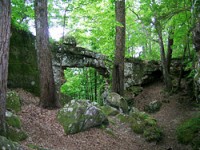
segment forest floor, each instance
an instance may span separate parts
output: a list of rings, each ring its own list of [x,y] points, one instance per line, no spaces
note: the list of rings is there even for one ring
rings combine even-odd
[[[157,119],[159,125],[163,128],[164,132],[164,137],[161,143],[149,143],[145,141],[143,137],[137,134],[133,133],[127,124],[121,122],[115,117],[109,118],[111,122],[108,127],[112,132],[114,134],[108,134],[105,129],[95,128],[79,133],[71,135],[65,135],[62,126],[57,122],[56,117],[58,110],[51,110],[43,109],[37,106],[39,98],[35,97],[29,93],[20,89],[17,90],[17,91],[22,99],[23,105],[22,110],[19,115],[22,121],[23,129],[27,132],[29,137],[21,143],[25,147],[29,144],[37,145],[47,149],[56,150],[191,150],[191,147],[189,146],[178,144],[175,133],[177,125],[181,123],[184,120],[192,116],[197,110],[184,104],[180,103],[180,101],[186,99],[184,92],[180,92],[176,94],[170,96],[166,96],[163,92],[163,85],[160,81],[151,85],[145,87],[142,93],[136,97],[135,101],[136,107],[143,110],[145,104],[155,100],[161,101],[165,101],[162,106],[160,111],[151,115]]]

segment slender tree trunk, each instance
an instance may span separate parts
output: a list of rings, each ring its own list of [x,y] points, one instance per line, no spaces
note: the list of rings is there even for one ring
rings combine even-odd
[[[163,40],[162,33],[162,28],[159,21],[156,20],[155,23],[155,27],[158,34],[158,37],[160,48],[161,62],[162,66],[163,74],[165,85],[167,90],[170,91],[172,90],[172,84],[169,74],[166,61],[165,52]]]
[[[0,134],[6,133],[5,132],[6,130],[5,125],[5,121],[6,103],[6,99],[7,85],[8,67],[9,50],[10,38],[10,23],[11,7],[10,0],[0,0]]]
[[[94,90],[95,96],[95,101],[97,101],[97,72],[98,71],[94,70],[94,74],[95,82],[95,86]]]
[[[125,48],[125,0],[116,0],[115,3],[115,9],[116,17],[116,21],[122,24],[122,26],[117,26],[116,29],[116,37],[115,42],[116,48],[115,53],[115,57],[113,69],[112,76],[112,91],[117,93],[123,96],[124,94],[124,66]]]
[[[59,105],[58,99],[56,97],[56,91],[54,79],[53,75],[52,62],[51,53],[49,49],[49,36],[48,27],[47,8],[47,0],[35,0],[35,15],[36,35],[36,46],[38,53],[39,64],[40,78],[40,106],[45,107],[43,108],[54,107],[58,107]]]
[[[172,30],[174,29],[170,29],[168,37],[168,47],[167,56],[166,63],[168,72],[170,75],[170,67],[171,63],[172,55],[173,50],[172,47],[174,43],[174,39],[173,38],[174,32]]]
[[[194,89],[195,93],[196,101],[199,102],[200,102],[200,83],[199,85],[200,77],[200,7],[199,3],[200,5],[200,0],[197,0],[196,3],[196,7],[197,7],[196,9],[197,13],[196,11],[196,16],[197,22],[195,28],[193,32],[193,40],[195,47],[195,48],[197,55],[197,64],[195,68],[196,69],[196,73],[194,79],[195,91]]]

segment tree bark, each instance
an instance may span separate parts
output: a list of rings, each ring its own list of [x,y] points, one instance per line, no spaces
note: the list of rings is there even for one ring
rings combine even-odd
[[[165,85],[167,90],[170,91],[172,90],[172,84],[169,74],[167,66],[165,52],[163,40],[162,31],[162,27],[159,21],[155,19],[155,27],[158,34],[159,45],[160,47],[161,63],[162,65],[163,74]]]
[[[40,76],[40,106],[45,107],[43,108],[54,107],[59,107],[59,103],[57,98],[56,97],[56,91],[54,79],[53,75],[52,62],[51,53],[49,49],[49,36],[48,27],[47,8],[47,0],[35,0],[35,15],[36,35],[36,46],[38,53],[39,66]]]
[[[115,1],[115,5],[116,21],[120,23],[121,23],[122,26],[116,26],[116,37],[115,42],[116,48],[115,53],[115,57],[113,69],[112,76],[112,91],[117,93],[123,96],[124,94],[124,65],[125,47],[125,10],[125,0],[117,0]]]
[[[10,0],[0,0],[0,134],[4,133],[6,130],[5,125],[5,121],[6,103],[6,99],[7,85],[8,67],[9,50],[10,38],[10,29],[11,7]]]
[[[172,30],[170,29],[168,37],[168,45],[167,56],[166,63],[168,72],[170,75],[170,67],[171,63],[172,55],[173,50],[172,47],[174,43],[174,39],[173,38],[174,32],[172,31],[173,29]]]

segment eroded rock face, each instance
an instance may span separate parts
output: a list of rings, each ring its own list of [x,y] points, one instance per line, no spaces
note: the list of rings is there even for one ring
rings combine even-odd
[[[97,103],[90,102],[89,100],[72,100],[72,101],[65,105],[58,113],[57,118],[63,127],[66,134],[72,134],[77,133],[96,126],[99,126],[103,124],[108,124],[108,120],[104,113],[101,110]]]
[[[125,79],[125,83],[124,88],[126,89],[132,86],[142,85],[153,82],[154,81],[159,79],[162,75],[159,62],[157,61],[143,61],[139,59],[135,58],[131,58],[133,59],[128,59],[126,60],[124,73]]]
[[[106,98],[106,103],[112,107],[114,107],[120,110],[125,113],[128,113],[128,106],[127,102],[123,97],[118,94],[114,92],[110,92],[112,93],[109,93],[107,99]]]

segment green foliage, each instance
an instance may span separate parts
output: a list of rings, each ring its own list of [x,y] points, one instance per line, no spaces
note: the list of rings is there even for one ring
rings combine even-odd
[[[198,115],[194,117],[189,119],[190,120],[187,120],[178,126],[177,131],[177,137],[179,142],[185,144],[187,144],[200,145],[199,141],[196,140],[199,139],[200,127],[200,114],[198,114]]]
[[[29,20],[33,19],[34,18],[34,14],[33,3],[31,1],[17,0],[12,0],[11,7],[12,5],[12,18],[11,16],[12,24],[13,26],[19,29],[28,31],[28,24]]]
[[[103,77],[102,77],[97,73],[96,77],[95,74],[95,70],[92,68],[85,68],[81,69],[75,68],[69,69],[69,68],[64,71],[64,73],[66,82],[62,85],[61,90],[62,93],[67,95],[73,98],[84,99],[88,99],[92,101],[95,101],[102,105],[103,103],[101,96],[102,93],[104,89]],[[95,86],[96,88],[96,92],[95,91]],[[95,82],[96,80],[96,84]],[[95,92],[96,94],[95,96]]]

